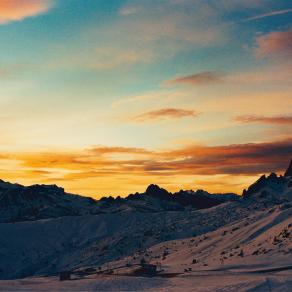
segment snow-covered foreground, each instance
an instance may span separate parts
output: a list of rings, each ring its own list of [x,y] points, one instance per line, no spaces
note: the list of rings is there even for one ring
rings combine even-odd
[[[292,206],[288,204],[282,204],[277,206],[253,212],[248,216],[217,229],[199,236],[163,242],[116,261],[105,264],[102,269],[113,269],[113,275],[99,274],[84,275],[79,278],[61,282],[57,277],[37,277],[18,280],[0,280],[0,291],[118,291],[254,291],[292,291]],[[136,277],[133,272],[142,258],[152,264],[161,263],[162,271],[153,277]],[[91,268],[97,268],[94,264]]]
[[[217,271],[215,272],[200,272],[169,278],[156,277],[152,278],[140,277],[131,277],[115,275],[107,276],[96,276],[85,279],[78,280],[64,281],[60,282],[58,278],[54,277],[42,278],[29,278],[21,280],[4,280],[0,281],[0,290],[3,291],[166,291],[207,291],[211,292],[219,291],[221,292],[226,291],[253,291],[266,292],[271,291],[288,292],[292,290],[292,275],[291,271],[272,273],[258,274],[245,272],[243,273],[234,273]]]
[[[70,270],[82,267],[98,265],[129,255],[138,250],[144,249],[157,243],[172,239],[185,238],[197,234],[202,234],[244,217],[251,212],[246,208],[241,206],[238,202],[226,203],[209,209],[194,211],[146,213],[133,212],[67,217],[15,223],[0,223],[0,279],[22,278],[34,275],[51,275],[63,270]]]

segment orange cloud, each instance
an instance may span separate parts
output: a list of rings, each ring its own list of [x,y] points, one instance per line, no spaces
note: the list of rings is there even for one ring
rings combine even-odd
[[[25,18],[35,16],[46,12],[50,9],[52,5],[52,1],[50,0],[0,0],[0,24],[4,24],[13,21],[19,21]]]
[[[263,35],[257,38],[256,43],[257,41],[257,46],[255,50],[256,55],[259,57],[278,56],[282,56],[291,57],[292,55],[292,30],[287,30],[289,31],[284,31],[272,32],[265,35]]]
[[[268,172],[272,170],[277,171],[284,169],[292,154],[292,138],[287,140],[264,143],[238,144],[222,146],[192,146],[185,148],[164,153],[163,156],[176,158],[174,162],[170,162],[169,165],[174,165],[181,171],[186,173],[207,174],[256,174]],[[164,163],[164,167],[168,165]]]
[[[73,153],[62,153],[10,154],[3,154],[3,159],[11,159],[19,161],[24,167],[36,170],[62,169],[70,172],[74,172],[74,177],[78,178],[78,175],[82,173],[105,174],[127,174],[131,175],[142,174],[146,175],[151,174],[171,175],[176,174],[198,174],[202,175],[219,174],[255,174],[267,172],[271,170],[279,171],[285,168],[292,155],[292,138],[285,140],[266,143],[259,143],[239,144],[220,146],[204,146],[194,145],[178,149],[167,151],[152,151],[140,148],[108,147],[97,147]],[[125,159],[124,155],[108,156],[107,153],[118,153],[122,154],[127,153],[129,156]]]
[[[200,114],[192,110],[181,109],[173,108],[163,108],[165,109],[154,110],[146,112],[135,117],[134,118],[135,120],[140,121],[147,121],[165,119],[174,119],[186,117],[196,117]]]
[[[172,80],[166,81],[166,84],[172,85],[183,84],[196,86],[197,85],[203,85],[213,83],[219,83],[223,81],[222,74],[221,74],[217,72],[208,71],[204,71],[206,72],[202,72],[191,75],[180,77]]]
[[[90,153],[93,153],[98,155],[111,154],[120,154],[124,153],[129,154],[149,154],[152,152],[147,150],[146,149],[133,147],[111,147],[101,146],[99,147],[94,147],[90,149],[89,150]]]
[[[254,123],[273,124],[279,124],[288,125],[292,124],[292,116],[277,116],[271,117],[263,116],[247,115],[245,116],[241,116],[235,117],[235,121],[237,121],[243,123]]]
[[[74,152],[29,153],[3,153],[0,158],[3,167],[0,171],[0,178],[8,180],[12,179],[17,182],[24,183],[59,183],[70,190],[93,195],[94,191],[102,192],[101,195],[117,193],[118,194],[126,194],[130,191],[143,190],[148,183],[162,183],[165,187],[171,184],[173,189],[184,181],[189,187],[196,177],[201,188],[205,186],[208,190],[225,191],[224,185],[228,186],[228,191],[232,191],[232,182],[235,175],[241,187],[247,179],[250,183],[257,175],[274,171],[279,172],[285,169],[292,156],[292,136],[290,139],[265,143],[244,144],[216,146],[193,145],[167,151],[153,151],[141,148],[121,147],[95,147]],[[234,190],[240,191],[240,187],[234,184]],[[216,182],[216,188],[212,185],[212,181]]]

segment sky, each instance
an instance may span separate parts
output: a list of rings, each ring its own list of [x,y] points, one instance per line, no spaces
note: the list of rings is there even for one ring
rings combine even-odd
[[[182,189],[204,189],[211,192],[241,192],[260,175],[274,171],[282,174],[292,156],[292,2],[283,0],[55,0],[0,0],[0,179],[25,184],[57,184],[70,192],[95,197],[124,195],[144,191],[149,183],[156,183],[172,192]]]

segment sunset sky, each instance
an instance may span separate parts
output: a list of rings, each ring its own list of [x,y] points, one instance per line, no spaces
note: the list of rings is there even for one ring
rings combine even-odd
[[[27,185],[35,183],[58,184],[70,192],[99,197],[106,195],[121,195],[144,190],[148,184],[155,183],[172,191],[203,188],[211,192],[240,192],[261,174],[273,171],[283,172],[292,156],[292,2],[285,0],[35,0],[0,0],[0,169],[0,179]]]

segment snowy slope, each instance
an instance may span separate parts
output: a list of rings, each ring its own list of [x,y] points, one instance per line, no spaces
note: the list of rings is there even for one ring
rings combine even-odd
[[[243,217],[249,212],[246,208],[241,208],[238,203],[230,203],[230,202],[208,209],[193,211],[174,211],[150,213],[140,212],[120,212],[107,214],[67,217],[15,223],[0,223],[0,278],[17,278],[37,274],[52,274],[62,270],[91,265],[97,265],[132,253],[138,250],[166,240],[191,236],[195,234],[201,234]]]
[[[215,231],[206,233],[204,235],[177,240],[164,242],[154,246],[140,253],[127,258],[128,263],[138,261],[143,258],[153,263],[160,262],[166,272],[170,272],[185,273],[185,270],[204,270],[215,269],[235,271],[253,270],[254,271],[284,267],[292,267],[292,204],[288,205],[282,205],[269,209],[254,212],[249,216],[220,228]]]
[[[116,261],[103,265],[102,269],[113,268],[113,275],[94,275],[82,276],[79,280],[60,282],[57,277],[38,277],[9,281],[0,281],[0,290],[7,291],[89,291],[190,291],[274,291],[289,292],[292,288],[292,207],[285,204],[253,212],[248,216],[211,232],[199,236],[163,242]],[[153,278],[135,277],[130,275],[136,268],[135,264],[140,262],[142,258],[153,264],[161,263],[163,271]],[[127,266],[124,268],[115,269],[121,266]],[[97,266],[91,265],[95,268],[98,270]]]

